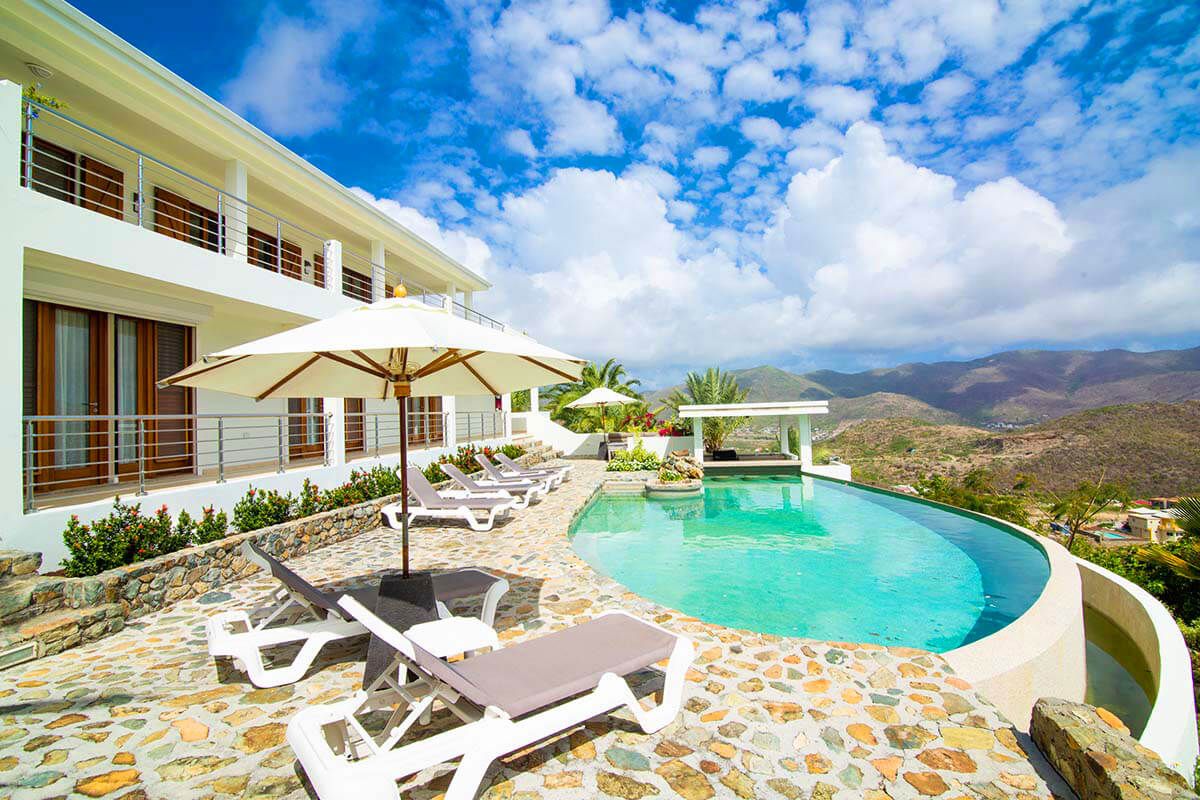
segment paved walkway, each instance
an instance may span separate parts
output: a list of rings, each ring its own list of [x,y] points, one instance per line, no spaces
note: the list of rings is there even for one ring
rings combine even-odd
[[[458,528],[415,527],[413,561],[419,567],[485,566],[506,574],[513,585],[496,620],[504,641],[535,637],[611,608],[624,608],[696,639],[700,656],[688,684],[684,711],[670,727],[650,737],[620,718],[598,718],[570,735],[494,766],[481,796],[506,800],[683,797],[693,800],[718,797],[830,800],[938,797],[1027,798],[1050,796],[1005,721],[937,656],[909,649],[787,639],[708,625],[631,594],[575,557],[565,537],[567,525],[602,479],[600,463],[576,462],[575,479],[489,535]],[[310,791],[283,737],[286,723],[301,706],[341,699],[359,685],[361,644],[330,650],[304,681],[288,687],[256,690],[238,674],[216,669],[206,655],[203,619],[235,603],[261,604],[270,584],[258,578],[144,618],[111,638],[0,673],[0,798],[92,797],[135,798],[307,797]],[[399,537],[381,529],[295,560],[290,565],[313,580],[349,579],[399,565]],[[405,784],[406,797],[433,798],[445,790],[449,775],[444,768],[420,774]]]

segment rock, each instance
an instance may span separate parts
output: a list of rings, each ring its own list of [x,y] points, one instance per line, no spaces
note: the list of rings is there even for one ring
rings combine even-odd
[[[907,772],[903,775],[904,780],[908,783],[922,795],[927,796],[937,796],[946,792],[949,788],[941,776],[933,772],[923,772],[919,773]]]
[[[650,766],[648,759],[642,754],[621,747],[611,747],[605,753],[605,757],[614,767],[624,770],[648,770]]]
[[[995,744],[995,736],[990,730],[968,727],[944,727],[941,731],[943,740],[947,747],[963,750],[976,749],[990,750]]]
[[[600,772],[597,776],[597,786],[604,793],[629,800],[639,800],[644,797],[652,795],[657,795],[661,792],[656,786],[638,781],[628,777],[608,772]]]
[[[898,756],[888,756],[872,760],[871,763],[880,773],[889,782],[895,781],[900,767],[903,762],[902,758]]]
[[[713,797],[715,793],[708,779],[704,774],[681,761],[676,759],[662,765],[655,770],[668,784],[674,791],[687,800],[706,800]]]
[[[969,755],[962,751],[944,748],[933,748],[918,754],[917,759],[927,766],[933,769],[965,773],[974,773],[977,769],[977,764]]]
[[[1114,716],[1088,705],[1054,698],[1041,698],[1034,705],[1030,732],[1034,742],[1080,798],[1105,798],[1111,800],[1163,800],[1170,798],[1197,798],[1183,777],[1165,765],[1160,757],[1133,739]],[[1002,773],[1001,780],[1013,786],[1009,773]]]
[[[744,800],[753,800],[757,797],[753,780],[745,773],[733,768],[721,778],[721,783],[733,791],[736,795]]]
[[[81,779],[75,785],[75,791],[89,797],[101,797],[138,782],[140,778],[139,771],[132,769],[110,771],[104,774]]]
[[[192,718],[176,719],[170,724],[179,731],[181,741],[186,742],[193,742],[207,740],[209,730],[208,726]]]
[[[890,725],[883,730],[891,747],[898,749],[918,749],[934,739],[934,735],[919,727],[906,725]]]

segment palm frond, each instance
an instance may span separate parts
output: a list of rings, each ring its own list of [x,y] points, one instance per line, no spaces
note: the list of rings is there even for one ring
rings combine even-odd
[[[1182,557],[1161,547],[1142,547],[1137,549],[1137,555],[1141,560],[1169,568],[1182,577],[1192,580],[1200,580],[1200,553],[1193,549],[1186,550]]]

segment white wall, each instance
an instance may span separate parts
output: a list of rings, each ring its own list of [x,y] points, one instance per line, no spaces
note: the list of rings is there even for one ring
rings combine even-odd
[[[1160,602],[1139,586],[1086,560],[1076,558],[1083,586],[1083,602],[1103,614],[1123,630],[1138,648],[1151,670],[1157,689],[1150,716],[1140,739],[1141,743],[1161,756],[1167,765],[1192,782],[1199,746],[1197,738],[1196,712],[1190,656],[1185,642],[1171,614]]]

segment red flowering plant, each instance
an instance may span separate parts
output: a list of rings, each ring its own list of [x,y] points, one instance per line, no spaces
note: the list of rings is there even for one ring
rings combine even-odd
[[[81,523],[77,515],[72,515],[63,534],[64,543],[70,555],[64,561],[64,569],[69,576],[75,577],[91,575],[128,564],[150,559],[189,546],[191,530],[185,526],[175,527],[166,505],[159,508],[153,516],[142,516],[139,504],[122,503],[118,497],[114,502],[113,510],[106,516],[94,521],[89,525]]]
[[[289,493],[282,495],[274,490],[256,490],[252,485],[244,496],[233,508],[233,527],[240,532],[246,532],[282,523],[293,518],[296,504],[295,498]]]

